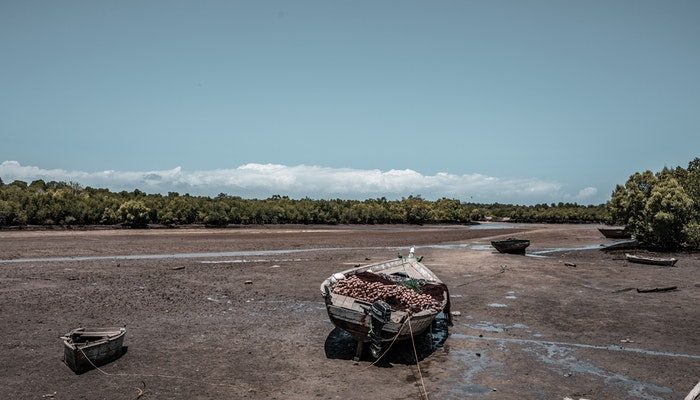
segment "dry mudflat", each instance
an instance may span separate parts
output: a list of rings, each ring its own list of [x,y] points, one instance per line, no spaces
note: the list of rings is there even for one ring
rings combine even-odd
[[[487,224],[480,226],[349,226],[333,227],[285,226],[215,230],[200,229],[85,231],[0,231],[0,399],[370,399],[418,399],[427,397],[431,399],[676,399],[683,398],[700,379],[700,253],[677,253],[678,265],[672,268],[628,264],[622,251],[600,251],[599,244],[608,243],[592,225],[527,225]],[[411,345],[401,344],[390,349],[390,364],[379,368],[367,360],[352,362],[353,343],[329,323],[319,289],[321,281],[336,271],[358,264],[393,258],[397,252],[405,253],[415,244],[419,256],[450,287],[453,311],[459,311],[442,344],[443,328],[417,341],[418,366]],[[78,326],[122,326],[127,325],[126,354],[100,369],[76,375],[62,363],[61,335]],[[530,256],[500,255],[488,246],[489,240],[511,236],[531,239]],[[639,294],[635,289],[677,285],[678,291]]]

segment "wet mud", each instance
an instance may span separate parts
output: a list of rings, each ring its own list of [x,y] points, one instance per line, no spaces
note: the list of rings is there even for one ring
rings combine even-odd
[[[697,382],[700,365],[700,254],[676,253],[679,262],[675,268],[654,268],[626,263],[623,250],[599,251],[609,241],[600,235],[595,225],[504,224],[480,227],[390,226],[366,227],[268,227],[263,229],[90,232],[0,232],[0,328],[3,338],[0,367],[0,399],[35,399],[51,393],[54,399],[133,399],[144,390],[141,400],[165,398],[334,399],[421,399],[424,384],[430,399],[521,399],[525,398],[654,399],[681,399]],[[349,266],[392,258],[414,245],[428,267],[450,287],[453,327],[440,317],[431,331],[415,339],[416,346],[402,341],[389,349],[384,364],[374,365],[368,354],[355,364],[355,340],[329,322],[319,287],[324,278]],[[61,362],[61,335],[79,326],[125,326],[128,354],[100,368],[77,376]],[[490,241],[511,236],[531,240],[532,257],[499,254],[490,247]],[[677,286],[679,290],[663,293],[641,293],[623,288]]]

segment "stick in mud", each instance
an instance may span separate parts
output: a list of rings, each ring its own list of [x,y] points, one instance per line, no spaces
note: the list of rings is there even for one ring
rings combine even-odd
[[[657,288],[649,289],[641,289],[637,288],[637,293],[641,293],[662,292],[673,291],[677,290],[677,286],[670,286],[668,287]]]

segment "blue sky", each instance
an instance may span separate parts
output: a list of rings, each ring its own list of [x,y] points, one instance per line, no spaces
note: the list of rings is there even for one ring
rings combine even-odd
[[[107,2],[3,1],[0,5],[0,169],[1,179],[63,178],[120,189],[137,187],[152,191],[178,190],[206,194],[227,193],[258,197],[277,193],[311,197],[446,196],[466,200],[528,203],[560,201],[601,202],[634,171],[681,165],[700,155],[700,1],[360,1],[356,2],[130,1]]]

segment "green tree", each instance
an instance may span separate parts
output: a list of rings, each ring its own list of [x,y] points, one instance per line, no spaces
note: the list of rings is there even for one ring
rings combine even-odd
[[[141,200],[129,200],[122,204],[119,208],[117,212],[118,217],[121,222],[126,225],[134,228],[147,226],[149,220],[148,218],[150,210]]]
[[[680,245],[683,238],[683,230],[691,215],[693,202],[675,178],[668,176],[658,182],[652,190],[646,203],[644,212],[645,224],[644,229],[639,230],[639,238],[647,244],[664,249],[674,249]]]
[[[5,226],[12,225],[15,219],[17,208],[18,208],[16,203],[10,201],[0,200],[0,226]]]
[[[647,246],[668,250],[674,249],[684,244],[692,246],[698,236],[696,226],[692,223],[697,222],[694,212],[695,203],[676,177],[684,178],[687,174],[665,169],[655,175],[649,171],[633,174],[623,186],[618,185],[614,191],[608,204],[610,215],[613,222],[619,224],[626,225],[628,230]]]

